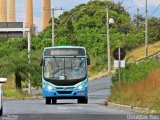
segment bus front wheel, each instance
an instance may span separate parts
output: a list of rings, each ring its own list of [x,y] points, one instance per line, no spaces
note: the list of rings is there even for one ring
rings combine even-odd
[[[3,112],[3,107],[1,107],[0,112],[0,116],[2,116]]]
[[[56,104],[57,100],[56,98],[52,98],[52,104]]]
[[[51,104],[51,98],[46,98],[46,104]]]
[[[88,98],[86,97],[82,98],[79,98],[78,101],[77,99],[78,103],[87,104],[88,102]]]

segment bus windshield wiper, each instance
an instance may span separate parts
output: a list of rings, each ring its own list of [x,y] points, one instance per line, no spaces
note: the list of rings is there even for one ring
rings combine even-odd
[[[56,78],[54,77],[50,77],[46,79],[52,80],[56,80]]]

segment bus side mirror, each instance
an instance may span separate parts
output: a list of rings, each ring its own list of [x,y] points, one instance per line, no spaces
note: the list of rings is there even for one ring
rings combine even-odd
[[[90,65],[90,58],[88,54],[87,55],[87,65]]]
[[[7,82],[7,78],[0,78],[0,83],[4,83]]]
[[[44,60],[42,56],[40,63],[40,66],[43,66],[44,64]]]

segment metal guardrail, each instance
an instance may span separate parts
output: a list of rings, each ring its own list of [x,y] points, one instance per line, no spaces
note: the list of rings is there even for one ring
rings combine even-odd
[[[144,58],[137,60],[136,59],[136,63],[144,62],[145,61],[149,59],[153,59],[152,58],[156,59],[156,57],[159,57],[160,53],[160,51],[157,52]]]
[[[160,51],[157,52],[144,58],[137,60],[133,62],[127,62],[127,64],[131,64],[136,63],[137,64],[141,62],[147,61],[147,60],[155,58],[154,59],[158,58],[159,62],[160,60]]]

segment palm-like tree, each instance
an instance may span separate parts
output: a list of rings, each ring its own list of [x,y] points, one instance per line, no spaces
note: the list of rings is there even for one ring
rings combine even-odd
[[[24,52],[14,51],[9,55],[7,55],[0,59],[0,75],[4,77],[4,76],[7,77],[9,75],[14,74],[15,76],[15,83],[16,89],[20,89],[21,91],[22,87],[22,76],[27,76],[25,77],[29,78],[29,72],[32,72],[33,70],[32,64],[31,66],[28,62],[28,56],[27,52]]]

